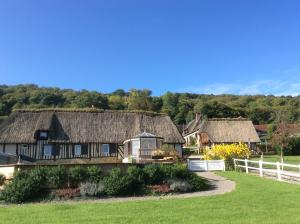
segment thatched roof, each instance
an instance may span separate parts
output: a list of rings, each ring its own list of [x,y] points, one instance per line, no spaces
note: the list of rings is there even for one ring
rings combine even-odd
[[[220,143],[243,142],[261,142],[254,127],[252,121],[246,119],[240,118],[231,119],[225,118],[227,119],[202,119],[197,121],[195,120],[190,123],[188,127],[189,127],[188,132],[185,134],[187,135],[194,132],[198,132],[200,134],[200,138],[205,142],[209,141],[213,143]]]
[[[157,136],[163,138],[165,143],[184,143],[184,140],[168,115],[144,112],[131,112],[88,110],[82,110],[44,109],[42,110],[19,110],[12,113],[0,126],[0,143],[31,143],[35,142],[34,134],[38,130],[44,130],[49,131],[49,141],[54,142],[90,143],[121,143],[125,140],[137,135],[144,131],[152,133]]]

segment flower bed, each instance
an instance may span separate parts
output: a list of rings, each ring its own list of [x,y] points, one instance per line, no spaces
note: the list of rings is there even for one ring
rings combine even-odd
[[[20,171],[16,173],[13,180],[6,185],[0,196],[0,200],[10,203],[20,203],[35,200],[59,200],[91,197],[89,198],[107,197],[157,195],[161,195],[199,191],[207,189],[210,186],[206,180],[188,171],[186,165],[181,164],[171,165],[159,165],[151,164],[143,167],[131,166],[124,172],[117,168],[112,169],[108,174],[104,174],[100,169],[94,166],[84,169],[79,166],[72,168],[67,174],[64,167],[44,168],[36,168],[30,171]]]

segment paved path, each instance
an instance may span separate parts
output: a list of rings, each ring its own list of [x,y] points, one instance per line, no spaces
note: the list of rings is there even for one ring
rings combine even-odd
[[[195,192],[191,193],[187,193],[175,195],[161,196],[156,196],[134,197],[129,197],[111,198],[107,198],[91,200],[80,200],[78,201],[74,200],[66,201],[50,202],[53,203],[65,203],[63,202],[70,203],[76,202],[89,203],[96,203],[117,202],[137,201],[148,200],[158,200],[162,199],[183,198],[188,198],[204,196],[220,195],[223,194],[233,191],[235,188],[235,182],[228,180],[225,178],[217,175],[212,172],[198,172],[197,175],[198,175],[205,178],[209,180],[210,184],[212,185],[212,189],[205,191]]]

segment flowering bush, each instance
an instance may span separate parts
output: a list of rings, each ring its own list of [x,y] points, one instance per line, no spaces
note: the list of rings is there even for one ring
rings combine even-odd
[[[204,151],[204,159],[207,160],[211,160],[222,159],[226,161],[227,168],[232,168],[233,164],[233,158],[248,158],[250,155],[250,150],[246,144],[242,143],[236,143],[232,144],[226,144],[214,145],[209,148],[207,147]]]
[[[170,186],[167,184],[163,184],[159,185],[150,185],[149,187],[153,193],[164,193],[162,194],[170,193],[171,191]]]
[[[64,189],[59,189],[55,191],[55,195],[61,199],[69,199],[80,196],[80,189],[78,188],[62,188]]]

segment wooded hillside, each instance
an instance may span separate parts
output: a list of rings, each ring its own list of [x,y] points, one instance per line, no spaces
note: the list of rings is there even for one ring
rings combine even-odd
[[[48,88],[42,88],[32,84],[28,85],[20,85],[12,86],[0,85],[0,116],[6,116],[10,114],[13,109],[26,108],[46,108],[53,107],[76,108],[89,108],[93,107],[102,109],[123,110],[141,110],[168,113],[176,124],[183,124],[189,122],[197,111],[211,118],[228,117],[237,117],[241,116],[251,119],[256,124],[271,123],[274,121],[276,112],[281,111],[287,121],[292,122],[298,122],[300,119],[300,96],[296,97],[287,96],[281,97],[257,95],[253,96],[225,95],[215,95],[176,93],[167,92],[161,96],[152,96],[152,91],[145,89],[141,90],[133,89],[128,92],[119,89],[109,94],[104,94],[99,92],[86,90],[76,91],[70,89]]]

